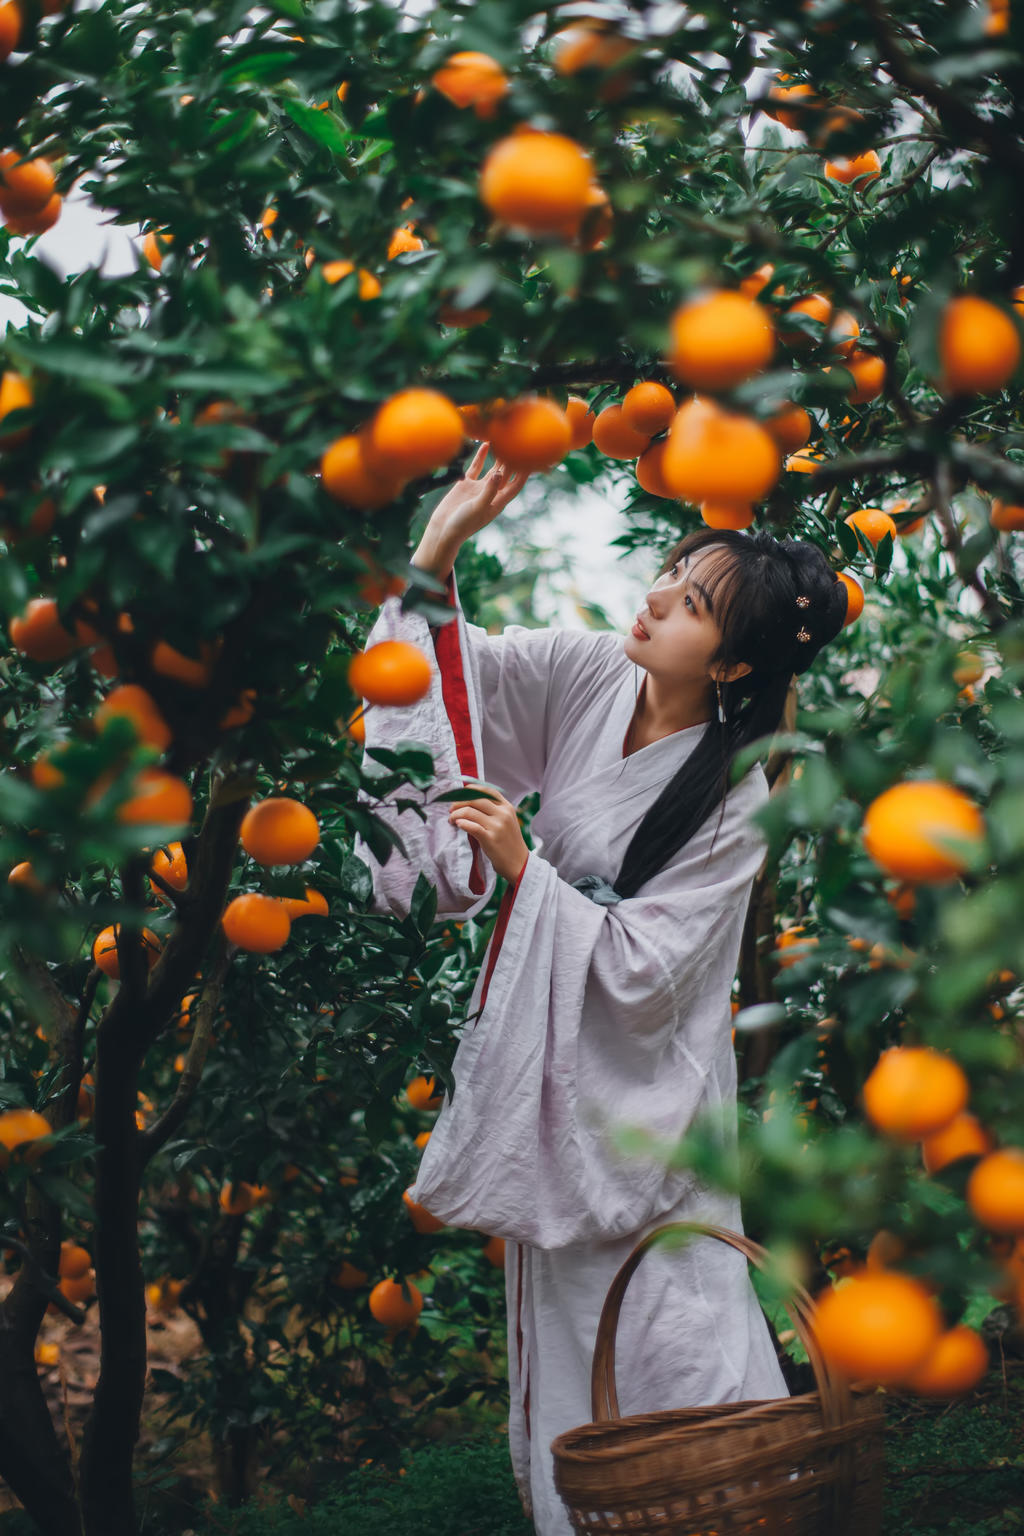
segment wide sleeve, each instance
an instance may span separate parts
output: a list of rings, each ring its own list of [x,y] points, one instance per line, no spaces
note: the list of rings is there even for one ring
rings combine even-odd
[[[427,656],[433,669],[429,693],[415,705],[368,708],[365,714],[365,748],[393,748],[411,740],[426,746],[434,757],[436,780],[426,799],[463,786],[467,779],[482,779],[495,785],[514,804],[541,786],[550,742],[551,701],[556,686],[564,692],[600,635],[509,625],[496,637],[467,622],[460,606],[454,571],[446,584],[452,619],[432,629],[418,612],[403,612],[398,597],[387,598],[366,640],[367,647],[391,638],[417,645]],[[354,850],[372,871],[374,910],[405,916],[420,872],[438,889],[438,918],[474,916],[487,902],[495,886],[494,870],[474,839],[448,822],[448,802],[425,805],[426,821],[410,808],[400,811],[363,793],[359,799],[398,834],[406,851],[395,848],[384,865],[379,863],[362,837],[356,836]]]
[[[454,1096],[445,1099],[412,1190],[413,1198],[451,1225],[476,1228],[545,1249],[618,1238],[670,1212],[695,1184],[688,1170],[669,1170],[654,1156],[624,1156],[612,1143],[615,1126],[637,1127],[671,1144],[685,1133],[699,1109],[731,1101],[736,1090],[729,999],[751,885],[764,856],[764,840],[749,813],[768,793],[759,767],[729,794],[712,850],[716,812],[669,865],[637,895],[610,906],[598,906],[567,884],[539,854],[531,852],[514,893],[498,952],[477,987],[453,1066]]]

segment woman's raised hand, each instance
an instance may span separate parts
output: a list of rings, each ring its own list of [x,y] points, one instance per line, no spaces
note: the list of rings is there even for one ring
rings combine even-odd
[[[433,512],[431,520],[439,526],[447,540],[460,544],[493,521],[518,493],[529,476],[525,473],[512,471],[498,461],[487,474],[481,474],[490,446],[483,442],[474,455],[463,478],[453,484]]]

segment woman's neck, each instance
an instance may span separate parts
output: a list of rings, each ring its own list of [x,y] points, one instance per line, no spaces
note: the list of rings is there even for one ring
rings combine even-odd
[[[645,672],[637,699],[636,718],[638,731],[647,737],[658,738],[706,721],[711,718],[711,706],[704,688],[696,689],[691,693],[681,692],[677,685],[673,688],[671,697],[666,699],[659,696],[657,680]]]

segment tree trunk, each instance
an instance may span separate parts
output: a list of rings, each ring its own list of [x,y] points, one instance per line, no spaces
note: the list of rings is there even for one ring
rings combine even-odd
[[[0,1312],[0,1476],[45,1536],[81,1536],[81,1523],[68,1457],[59,1441],[41,1387],[32,1344],[37,1327],[13,1321],[6,1306]]]

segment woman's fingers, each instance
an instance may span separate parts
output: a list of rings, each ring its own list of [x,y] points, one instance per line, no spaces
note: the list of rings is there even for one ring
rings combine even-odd
[[[466,478],[475,479],[477,478],[487,457],[489,446],[488,442],[483,442],[476,451],[466,471]]]

